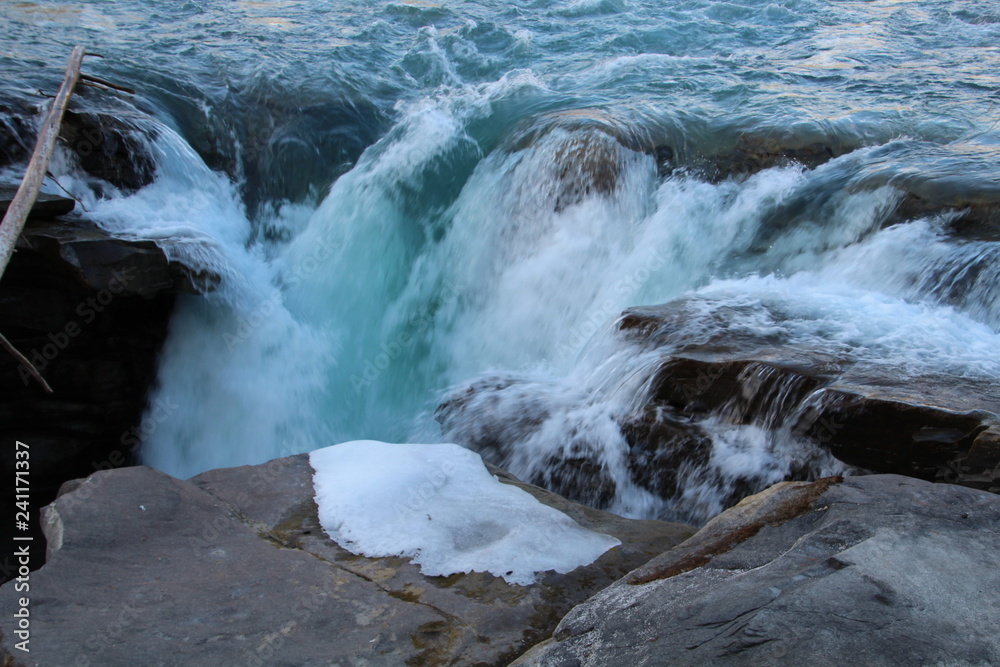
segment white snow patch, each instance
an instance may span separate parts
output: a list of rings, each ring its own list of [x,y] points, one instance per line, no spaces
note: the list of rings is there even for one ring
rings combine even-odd
[[[422,574],[433,576],[479,571],[501,576],[510,584],[527,585],[534,583],[537,573],[552,570],[564,573],[591,562],[621,542],[616,538],[583,528],[564,513],[543,504],[519,488],[505,484],[489,473],[478,454],[455,444],[391,444],[374,441],[353,441],[313,451],[310,455],[320,523],[331,538],[353,553],[372,557],[405,556],[420,565]]]

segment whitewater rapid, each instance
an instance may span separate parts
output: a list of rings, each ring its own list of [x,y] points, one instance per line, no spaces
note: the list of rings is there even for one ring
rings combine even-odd
[[[699,1],[666,7],[652,0],[441,4],[431,2],[247,3],[79,2],[72,5],[6,2],[0,9],[12,45],[0,60],[8,91],[2,117],[31,107],[59,74],[37,64],[64,60],[47,35],[54,30],[105,55],[92,63],[94,74],[136,86],[135,97],[79,96],[84,108],[131,119],[155,168],[153,183],[129,193],[85,175],[66,150],[52,164],[60,185],[81,199],[84,216],[118,234],[156,240],[171,257],[221,279],[209,294],[179,297],[149,404],[178,407],[146,415],[141,461],[183,478],[216,467],[253,463],[346,441],[441,442],[435,409],[475,385],[507,383],[516,389],[452,435],[494,423],[520,444],[510,470],[525,477],[546,470],[551,452],[583,445],[619,490],[607,506],[630,516],[707,516],[719,509],[719,487],[744,474],[765,485],[806,460],[820,473],[847,469],[780,422],[735,425],[709,414],[696,425],[714,443],[707,467],[686,470],[685,510],[634,486],[626,471],[627,444],[615,424],[642,406],[661,358],[673,350],[730,337],[804,348],[902,382],[932,376],[994,385],[1000,374],[998,242],[989,224],[972,223],[964,211],[1000,200],[1000,153],[993,105],[999,26],[990,3]],[[621,335],[619,317],[627,307],[672,303],[686,315],[658,350],[641,349]]]

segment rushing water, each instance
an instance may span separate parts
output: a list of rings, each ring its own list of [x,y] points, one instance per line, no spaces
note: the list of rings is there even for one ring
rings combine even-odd
[[[547,426],[526,440],[514,473],[530,471],[570,430],[589,432],[606,469],[615,469],[622,444],[608,424],[640,394],[652,363],[612,337],[613,323],[625,307],[684,298],[693,315],[682,333],[688,342],[707,335],[720,312],[733,313],[724,326],[828,348],[905,376],[932,373],[996,380],[1000,375],[1000,244],[989,234],[956,238],[947,216],[895,215],[904,190],[958,206],[1000,200],[999,13],[992,2],[754,0],[657,3],[637,0],[270,2],[129,0],[0,4],[4,35],[0,64],[7,107],[39,102],[36,90],[54,90],[72,43],[104,56],[86,60],[87,72],[136,87],[136,97],[87,92],[79,104],[128,116],[142,127],[157,168],[155,182],[131,194],[96,186],[65,153],[55,165],[62,185],[82,199],[90,219],[121,233],[159,240],[169,253],[224,277],[214,294],[181,299],[161,361],[155,395],[179,406],[144,439],[142,460],[177,476],[253,462],[346,440],[440,441],[432,411],[454,389],[497,374],[521,378],[534,392],[508,410],[546,413]],[[761,483],[781,477],[788,438],[759,426],[735,428],[708,423],[719,477],[694,483],[688,493],[703,496],[732,470],[757,469]],[[746,146],[806,148],[819,144],[836,157],[815,169],[785,162],[745,176],[718,166]],[[624,514],[652,516],[664,512],[659,500],[625,489],[612,505]],[[698,520],[721,508],[699,500]]]

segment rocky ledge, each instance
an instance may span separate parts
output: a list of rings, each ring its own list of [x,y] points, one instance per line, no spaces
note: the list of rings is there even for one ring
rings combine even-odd
[[[625,367],[633,379],[630,405],[611,414],[621,440],[622,472],[604,464],[607,434],[573,430],[565,446],[548,449],[540,463],[528,464],[532,438],[545,431],[555,409],[529,377],[487,377],[452,394],[435,412],[446,438],[481,453],[489,461],[572,500],[603,508],[613,507],[621,488],[628,483],[665,501],[660,517],[702,524],[716,514],[777,481],[807,481],[837,473],[888,473],[1000,492],[1000,393],[993,378],[950,375],[905,375],[889,364],[854,358],[833,346],[795,343],[771,333],[755,333],[726,324],[729,312],[701,315],[702,303],[681,299],[664,305],[629,309],[618,318],[616,335],[621,347],[638,365]],[[777,468],[728,467],[718,463],[717,432],[741,427],[768,431]],[[699,485],[720,489],[721,501],[705,503]],[[765,306],[745,306],[748,314]]]
[[[1000,496],[977,490],[888,474],[779,484],[721,514],[696,533],[686,526],[655,521],[632,521],[577,505],[492,469],[505,483],[517,485],[591,529],[614,535],[623,542],[592,564],[565,574],[550,573],[531,586],[512,585],[492,575],[476,573],[427,578],[405,558],[368,558],[351,554],[329,539],[319,526],[308,456],[299,455],[256,466],[210,471],[185,482],[143,466],[104,471],[68,484],[44,514],[49,560],[19,591],[13,581],[0,588],[0,605],[18,610],[21,596],[29,598],[30,654],[18,651],[17,617],[0,618],[0,657],[5,665],[508,665],[798,664],[835,665],[849,659],[873,665],[922,664],[982,665],[1000,662],[999,613],[991,602],[1000,592],[1000,579],[993,556],[1000,547]]]
[[[868,665],[984,665],[1000,663],[1000,640],[996,632],[1000,612],[993,602],[1000,593],[1000,573],[994,563],[1000,543],[1000,497],[985,492],[891,475],[877,475],[838,480],[779,484],[721,514],[684,545],[657,558],[574,609],[559,625],[552,637],[512,664],[520,666],[717,665],[839,665],[849,662]]]
[[[86,479],[69,483],[42,517],[49,546],[46,566],[30,575],[30,592],[19,593],[11,581],[0,590],[3,608],[14,609],[19,596],[29,595],[31,615],[30,656],[16,650],[15,619],[9,614],[1,621],[3,665],[404,665],[503,665],[546,637],[567,611],[656,555],[680,543],[695,531],[688,526],[655,521],[632,521],[574,504],[494,470],[504,482],[518,486],[587,527],[616,537],[623,542],[594,563],[565,574],[548,573],[532,586],[511,585],[493,575],[476,573],[427,578],[405,558],[364,558],[345,551],[327,537],[319,525],[308,456],[298,455],[257,466],[210,471],[185,482],[143,466],[98,472]]]

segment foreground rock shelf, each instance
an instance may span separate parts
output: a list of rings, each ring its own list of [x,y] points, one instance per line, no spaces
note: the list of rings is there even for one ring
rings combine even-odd
[[[2,653],[18,665],[329,665],[333,664],[414,665],[503,665],[548,635],[568,609],[694,533],[689,526],[651,521],[633,521],[575,505],[543,490],[520,484],[499,470],[494,473],[572,516],[580,525],[616,536],[623,542],[591,565],[566,574],[549,573],[531,587],[512,586],[488,573],[425,578],[406,558],[360,558],[340,548],[324,534],[318,523],[308,456],[300,455],[258,466],[211,471],[185,482],[142,466],[102,472],[69,484],[43,516],[50,549],[46,566],[31,575],[31,656],[16,651],[11,616],[2,621]],[[13,609],[18,596],[11,581],[0,591],[3,607]]]
[[[308,456],[299,455],[256,466],[211,471],[185,482],[142,466],[102,472],[68,484],[43,517],[49,543],[48,564],[30,575],[31,654],[16,651],[15,618],[0,618],[0,657],[5,665],[452,665],[560,665],[841,664],[848,659],[876,665],[919,664],[980,665],[1000,662],[999,612],[993,602],[1000,591],[995,555],[1000,548],[1000,497],[982,491],[888,474],[779,484],[723,513],[696,533],[685,525],[624,519],[580,506],[492,469],[503,481],[517,485],[591,529],[613,534],[623,542],[593,564],[564,575],[550,573],[531,586],[514,586],[484,573],[425,578],[407,559],[357,557],[334,544],[318,526]],[[13,610],[20,595],[11,581],[0,589],[0,605]]]
[[[682,546],[654,560],[570,612],[549,639],[512,664],[520,666],[577,665],[590,667],[628,665],[818,665],[999,664],[1000,642],[996,632],[1000,612],[994,602],[1000,593],[996,554],[1000,546],[1000,498],[986,492],[889,475],[850,478],[842,483],[782,483],[723,513]]]

